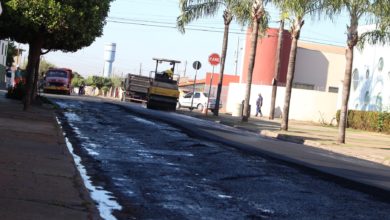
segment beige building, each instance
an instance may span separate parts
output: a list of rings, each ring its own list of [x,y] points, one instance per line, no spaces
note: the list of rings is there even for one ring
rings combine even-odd
[[[345,50],[343,47],[306,42],[299,42],[298,46],[295,71],[292,94],[291,98],[289,118],[295,120],[313,121],[323,123],[336,123],[335,119],[337,108],[338,91],[344,76],[345,64]],[[271,100],[272,87],[268,85],[255,84],[252,84],[251,98],[250,102],[252,116],[256,110],[255,102],[256,103],[257,94],[261,93],[264,99],[262,110],[264,116],[268,116],[270,108]],[[226,108],[226,112],[237,113],[240,104],[245,96],[245,83],[230,83]],[[284,103],[285,90],[285,86],[279,86],[276,99],[276,107],[275,117],[281,117]]]
[[[343,80],[345,67],[345,51],[344,47],[305,42],[299,42],[298,47],[296,65],[294,80],[294,88],[300,88],[337,93],[341,81]]]

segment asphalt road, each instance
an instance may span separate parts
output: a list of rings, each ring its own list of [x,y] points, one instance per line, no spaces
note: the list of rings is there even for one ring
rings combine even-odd
[[[196,131],[191,132],[190,136],[182,130],[147,117],[141,117],[122,107],[106,103],[67,99],[53,99],[62,109],[59,118],[67,137],[72,144],[76,154],[80,157],[93,184],[99,189],[103,189],[112,193],[112,199],[117,201],[122,208],[113,210],[114,216],[119,219],[390,219],[390,204],[371,195],[356,191],[344,185],[340,185],[323,175],[317,175],[259,155],[250,154],[221,144],[203,140],[196,136]],[[166,114],[172,117],[175,113],[159,113],[145,109],[146,114],[159,114],[160,118]],[[205,120],[204,125],[219,126]],[[186,123],[194,123],[190,117]]]

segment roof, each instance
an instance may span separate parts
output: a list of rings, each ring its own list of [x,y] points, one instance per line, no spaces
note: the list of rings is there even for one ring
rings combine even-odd
[[[193,82],[195,81],[191,80],[190,81],[179,83],[179,85],[180,87],[192,85],[195,83]],[[206,82],[206,80],[204,79],[200,79],[202,80],[196,80],[196,83],[195,84],[205,84]]]
[[[171,64],[171,62],[176,63],[181,63],[181,61],[168,59],[162,58],[151,58],[156,61],[170,62]]]
[[[332,53],[345,55],[345,47],[339,46],[331,45],[316,43],[312,43],[303,41],[299,41],[298,43],[298,47],[301,48],[311,50],[316,50],[318,51]]]

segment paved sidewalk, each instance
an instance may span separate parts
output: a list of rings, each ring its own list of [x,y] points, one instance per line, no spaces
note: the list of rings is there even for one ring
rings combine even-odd
[[[291,142],[304,144],[308,146],[325,149],[329,151],[346,155],[390,166],[390,135],[351,129],[347,129],[346,138],[346,144],[341,145],[336,143],[338,132],[338,128],[336,127],[317,124],[310,122],[306,122],[290,120],[289,125],[289,131],[280,131],[280,125],[281,119],[269,120],[265,117],[251,117],[247,123],[241,122],[241,118],[232,116],[228,114],[220,113],[218,117],[213,116],[211,112],[207,116],[196,111],[191,112],[185,109],[181,109],[177,112],[199,118],[215,121],[227,125],[261,134],[265,136]]]
[[[0,219],[69,219],[100,219],[99,214],[84,185],[66,145],[61,130],[57,124],[53,110],[48,106],[32,106],[28,112],[22,111],[22,105],[20,101],[5,99],[5,91],[0,91]]]

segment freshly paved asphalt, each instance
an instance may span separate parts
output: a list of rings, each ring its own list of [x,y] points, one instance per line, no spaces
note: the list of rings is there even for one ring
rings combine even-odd
[[[194,120],[191,117],[192,124],[185,123],[189,116],[182,115],[174,113],[169,113],[152,110],[146,110],[142,107],[121,102],[110,101],[110,103],[121,106],[137,114],[142,115],[171,124],[186,131],[190,135],[221,143],[247,151],[258,153],[293,164],[329,175],[335,177],[335,180],[357,189],[372,193],[375,193],[384,197],[390,195],[390,167],[385,166],[371,162],[334,153],[325,150],[288,142],[266,138],[254,133],[218,124],[212,127],[207,123],[202,120]]]

